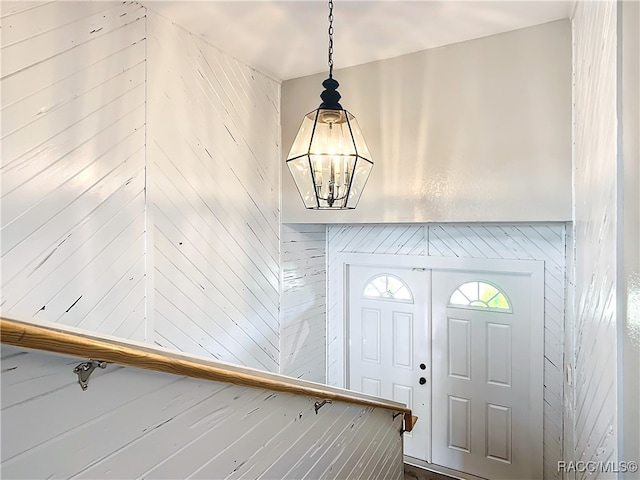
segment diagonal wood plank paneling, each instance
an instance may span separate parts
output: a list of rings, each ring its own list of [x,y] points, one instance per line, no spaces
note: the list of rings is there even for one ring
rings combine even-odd
[[[281,264],[282,272],[280,350],[280,373],[298,378],[325,383],[326,341],[326,225],[291,225],[283,224],[281,235]]]
[[[145,338],[144,278],[145,140],[145,9],[132,2],[116,3],[104,2],[44,3],[2,2],[2,165],[2,231],[2,314],[18,317],[33,317],[140,340]]]
[[[270,370],[278,370],[281,357],[288,374],[324,381],[325,263],[325,226],[288,230],[282,245],[283,264],[296,266],[281,272],[279,210],[279,85],[178,28],[133,3],[79,2],[2,2],[2,313],[51,320]],[[89,391],[82,393],[71,370],[78,360],[2,347],[2,476],[9,478],[187,478],[300,477],[398,479],[402,478],[402,447],[398,421],[385,412],[339,404],[326,405],[316,416],[310,399],[113,367],[94,373]],[[406,241],[388,235],[379,242],[400,251]],[[282,326],[279,318],[281,281],[284,285]]]
[[[335,302],[338,294],[331,279],[341,274],[336,255],[341,252],[406,254],[445,257],[456,257],[502,259],[526,259],[541,260],[545,262],[545,284],[544,407],[544,478],[559,478],[556,462],[562,459],[563,425],[563,393],[565,298],[565,271],[566,257],[565,224],[536,225],[426,224],[406,226],[388,225],[359,225],[329,226],[327,231],[328,245],[328,281],[327,380],[329,384],[338,385],[342,378],[342,362],[337,358],[335,345],[340,337],[337,330],[343,328],[339,320],[342,307]]]
[[[575,329],[574,335],[575,363],[573,410],[575,429],[573,433],[575,449],[570,459],[589,461],[615,461],[617,448],[616,410],[617,406],[616,383],[617,350],[616,339],[616,324],[617,204],[617,117],[617,2],[578,2],[573,20],[574,34],[574,140],[575,228],[573,233],[575,245],[575,297],[574,301]],[[576,478],[609,478],[607,474],[579,472]]]
[[[82,392],[71,369],[81,360],[65,356],[23,351],[19,348],[3,345],[0,351],[4,370],[1,378],[2,406],[2,478],[80,478],[84,479],[161,478],[273,478],[366,478],[374,480],[401,480],[403,476],[401,418],[392,419],[393,412],[338,402],[324,405],[316,414],[314,407],[316,399],[215,382],[209,382],[138,369],[111,365],[93,374],[87,390]],[[51,405],[62,406],[51,416]]]
[[[154,13],[150,13],[148,20],[148,112],[147,143],[149,218],[153,240],[154,323],[155,343],[276,372],[279,364],[279,299],[280,277],[279,254],[279,85]]]

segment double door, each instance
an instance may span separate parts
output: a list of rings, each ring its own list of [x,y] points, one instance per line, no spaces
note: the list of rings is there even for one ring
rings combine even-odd
[[[348,282],[348,388],[406,403],[419,418],[413,431],[405,434],[405,455],[478,476],[491,479],[542,478],[542,317],[532,305],[534,288],[531,274],[475,270],[457,270],[350,265]]]

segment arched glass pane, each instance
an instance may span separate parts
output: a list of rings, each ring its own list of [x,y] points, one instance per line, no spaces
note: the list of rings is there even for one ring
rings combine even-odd
[[[479,298],[484,302],[488,302],[497,295],[501,294],[494,286],[484,283],[479,283]]]
[[[458,289],[471,301],[479,298],[478,286],[478,282],[469,282],[460,286]]]
[[[474,300],[467,305],[471,306],[485,308],[487,307],[487,304],[484,302],[480,300]]]
[[[511,306],[505,294],[496,286],[485,282],[477,281],[463,283],[453,292],[449,300],[449,306],[460,308],[467,308],[488,310],[506,312],[511,312]]]
[[[403,285],[403,286],[398,289],[395,293],[394,298],[405,300],[411,300],[411,295],[407,287]]]
[[[364,296],[367,297],[375,297],[379,295],[380,293],[378,289],[373,285],[371,284],[367,284],[364,291]]]
[[[458,289],[452,294],[452,295],[449,302],[451,305],[457,305],[464,306],[468,305],[470,300]]]
[[[388,278],[386,276],[382,276],[373,280],[371,283],[377,290],[379,294],[383,293],[387,290],[386,286],[387,286],[386,278]]]
[[[412,295],[407,285],[400,279],[392,275],[383,274],[371,279],[366,285],[363,292],[363,297],[368,298],[384,299],[411,302],[412,302]]]

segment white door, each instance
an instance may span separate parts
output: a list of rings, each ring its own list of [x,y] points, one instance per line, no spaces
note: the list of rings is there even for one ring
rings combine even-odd
[[[432,271],[432,297],[433,411],[432,462],[489,479],[542,479],[543,326],[542,309],[532,307],[532,280],[531,275],[477,272]]]
[[[428,318],[429,272],[422,269],[359,266],[351,265],[349,269],[349,291],[347,296],[349,305],[348,331],[350,348],[348,385],[350,389],[400,402],[406,404],[419,419],[412,432],[405,433],[404,444],[404,454],[418,458],[427,459],[429,449],[430,377],[430,358],[428,332]]]

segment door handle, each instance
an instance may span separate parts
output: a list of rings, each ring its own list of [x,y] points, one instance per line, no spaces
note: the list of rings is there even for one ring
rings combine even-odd
[[[424,377],[420,377],[419,381],[420,385],[424,385],[426,383],[426,379]]]

